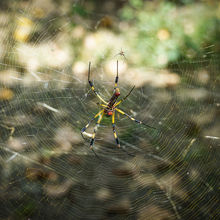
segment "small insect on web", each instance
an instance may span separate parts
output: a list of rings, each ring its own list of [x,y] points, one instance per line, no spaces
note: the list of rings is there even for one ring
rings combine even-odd
[[[81,133],[84,138],[83,134],[86,134],[86,130],[94,119],[98,118],[98,119],[94,128],[93,135],[92,133],[90,144],[90,146],[91,150],[94,144],[97,131],[103,117],[103,116],[112,117],[112,123],[113,133],[117,146],[120,147],[120,143],[116,132],[115,117],[115,112],[117,112],[121,114],[126,116],[133,121],[134,121],[139,124],[142,124],[150,128],[155,129],[157,129],[144,123],[134,118],[125,112],[118,108],[116,107],[120,104],[127,99],[135,87],[136,86],[133,87],[125,97],[118,101],[117,100],[120,95],[120,90],[118,87],[118,78],[119,80],[118,73],[118,60],[117,63],[117,74],[115,80],[114,88],[112,97],[110,98],[108,102],[105,101],[95,89],[93,84],[91,80],[90,81],[90,76],[91,62],[89,62],[88,77],[88,81],[91,88],[95,95],[101,100],[102,104],[99,104],[102,109],[102,110],[97,113],[88,123],[86,126],[81,129]]]
[[[126,61],[127,59],[125,55],[125,52],[121,49],[123,48],[121,48],[120,52],[115,55],[115,57],[118,56],[122,56]]]

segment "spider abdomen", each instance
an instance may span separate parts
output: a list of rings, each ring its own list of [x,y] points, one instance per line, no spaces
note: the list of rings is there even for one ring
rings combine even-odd
[[[110,109],[113,108],[113,107],[117,100],[120,95],[120,91],[117,87],[115,90],[115,91],[110,99],[108,103],[108,106]]]

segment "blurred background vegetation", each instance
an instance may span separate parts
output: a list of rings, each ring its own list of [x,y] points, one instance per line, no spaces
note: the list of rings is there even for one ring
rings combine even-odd
[[[87,61],[92,58],[96,65],[105,60],[109,60],[122,50],[127,56],[129,65],[143,66],[148,67],[167,67],[171,64],[183,60],[191,60],[203,56],[210,56],[207,52],[207,48],[211,47],[211,53],[219,53],[219,27],[220,7],[218,1],[146,1],[139,0],[101,1],[57,1],[48,0],[44,2],[40,0],[34,1],[1,1],[1,20],[2,26],[7,24],[6,31],[1,31],[6,35],[7,31],[9,35],[5,36],[7,41],[12,38],[10,42],[14,44],[19,44],[36,46],[36,39],[42,45],[48,39],[52,40],[52,35],[54,38],[54,42],[59,45],[59,38],[63,38],[62,47],[63,56],[60,55],[60,68],[63,62],[71,64],[77,69],[83,68],[81,61]],[[44,58],[48,61],[40,61],[50,66],[56,65],[49,61],[49,58]],[[3,50],[1,57],[8,51]],[[51,18],[56,18],[55,21],[51,22]],[[39,50],[43,50],[40,46]]]
[[[181,0],[177,1],[153,0],[89,0],[0,0],[0,123],[1,156],[0,219],[7,219],[56,219],[101,219],[218,219],[219,190],[217,180],[219,176],[219,122],[215,119],[219,116],[220,16],[220,4],[218,0]],[[110,147],[113,142],[111,126],[103,119],[105,126],[100,133],[103,138],[96,143],[96,152],[106,163],[101,163],[89,149],[80,135],[80,130],[97,110],[96,99],[88,92],[87,81],[88,61],[92,62],[93,77],[100,91],[104,92],[114,80],[117,59],[119,59],[119,66],[121,91],[126,94],[131,85],[136,85],[136,89],[129,98],[129,102],[124,104],[129,114],[143,118],[158,129],[158,131],[147,131],[129,121],[118,120],[119,139],[131,150],[134,157]]]

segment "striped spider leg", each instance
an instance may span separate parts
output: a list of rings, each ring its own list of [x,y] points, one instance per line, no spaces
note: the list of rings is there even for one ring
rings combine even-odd
[[[88,128],[92,121],[102,114],[104,112],[104,108],[103,110],[99,111],[88,123],[86,126],[81,129],[81,133],[83,138],[85,137],[83,136],[84,134],[88,135],[88,133],[86,133],[86,129]]]
[[[120,109],[116,108],[114,109],[121,114],[126,116],[133,121],[134,121],[139,124],[142,124],[152,129],[157,129],[153,127],[144,123],[144,122],[138,120],[129,115]]]
[[[93,84],[91,80],[90,79],[90,74],[91,62],[89,62],[88,78],[88,81],[91,88],[94,93],[103,103],[107,104],[107,103],[98,93],[95,89]]]
[[[99,104],[102,109],[102,110],[97,113],[88,123],[86,126],[82,128],[81,133],[83,137],[83,133],[88,135],[88,133],[86,133],[86,129],[88,128],[92,121],[99,117],[94,128],[93,134],[91,136],[90,146],[91,150],[94,144],[97,131],[102,119],[104,115],[108,117],[112,117],[112,124],[113,132],[116,143],[118,147],[120,147],[120,143],[118,137],[117,137],[115,121],[115,111],[116,111],[121,114],[126,116],[133,121],[137,123],[142,124],[150,128],[155,129],[157,129],[144,123],[143,122],[136,119],[129,115],[125,112],[118,108],[116,107],[120,104],[127,99],[135,87],[134,85],[127,95],[119,101],[117,103],[117,100],[120,95],[120,90],[118,87],[118,78],[119,80],[118,73],[118,60],[117,63],[117,74],[115,78],[115,82],[114,87],[113,94],[107,103],[98,93],[97,93],[94,87],[92,82],[90,80],[90,68],[91,64],[89,61],[88,80],[89,84],[91,87],[94,93],[104,104]]]

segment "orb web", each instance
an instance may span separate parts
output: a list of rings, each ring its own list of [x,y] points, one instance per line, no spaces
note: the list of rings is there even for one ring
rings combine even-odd
[[[116,128],[122,148],[117,148],[113,135],[111,120],[105,117],[98,129],[93,152],[89,148],[89,137],[82,138],[80,131],[99,110],[99,101],[92,92],[87,81],[88,60],[92,60],[92,70],[91,77],[96,88],[106,101],[110,98],[113,90],[115,74],[107,77],[105,55],[102,48],[84,52],[85,62],[76,60],[80,49],[75,45],[75,51],[70,50],[68,44],[74,44],[71,37],[76,35],[71,26],[73,17],[54,9],[47,17],[43,16],[44,12],[35,5],[23,1],[24,4],[9,5],[8,16],[2,19],[3,51],[1,58],[1,96],[0,123],[1,133],[0,137],[1,165],[1,218],[21,218],[37,219],[41,218],[90,219],[116,218],[121,219],[146,219],[147,215],[154,219],[205,219],[216,218],[219,200],[217,195],[218,165],[219,153],[217,147],[219,143],[217,115],[219,106],[218,76],[219,72],[219,58],[214,51],[215,44],[204,48],[204,54],[196,60],[173,63],[169,66],[173,73],[179,73],[180,81],[173,86],[170,82],[164,86],[155,85],[154,83],[140,84],[120,107],[123,111],[157,129],[152,129],[138,124],[120,115],[116,114]],[[87,10],[88,21],[76,21],[87,30],[96,29],[101,14],[91,14]],[[130,74],[121,74],[119,69],[119,87],[123,97],[127,94],[132,85],[126,81]],[[126,63],[125,58],[113,56],[118,52],[113,50],[110,63],[116,74],[116,59],[122,67]],[[169,75],[162,69],[145,69],[148,73],[158,72],[160,77]],[[88,133],[93,133],[94,123],[88,128]],[[82,6],[76,2],[75,6],[79,12]],[[92,37],[86,39],[85,44],[92,41]],[[5,27],[10,24],[9,32]],[[79,65],[74,67],[73,61]],[[102,61],[95,63],[98,58]],[[120,40],[116,45],[120,45]]]

